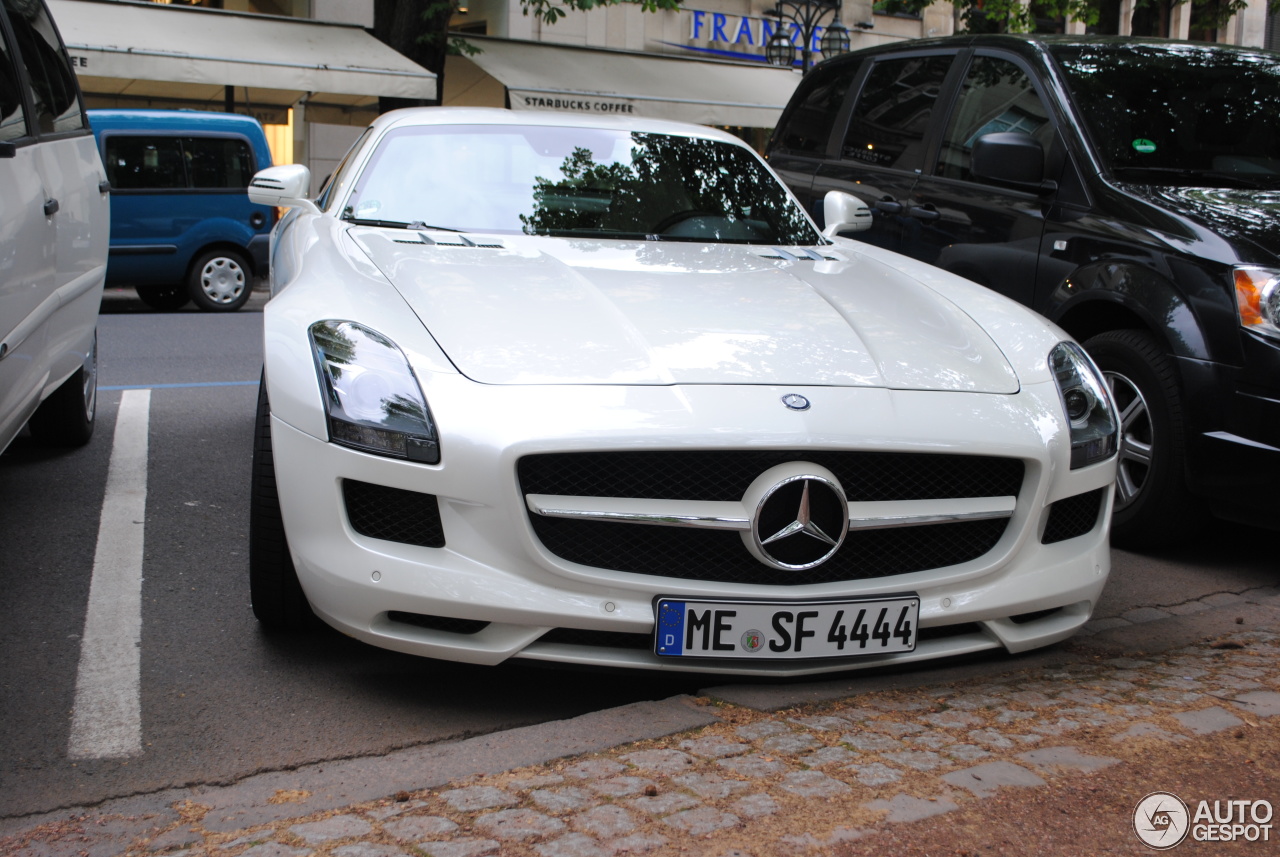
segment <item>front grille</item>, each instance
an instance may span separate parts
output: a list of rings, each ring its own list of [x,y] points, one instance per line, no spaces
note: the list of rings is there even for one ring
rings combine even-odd
[[[1084,535],[1092,531],[1098,518],[1105,489],[1097,489],[1061,500],[1051,504],[1042,540],[1042,544],[1051,544]]]
[[[753,481],[770,467],[793,461],[809,462],[828,468],[839,480],[849,501],[934,499],[1017,496],[1022,483],[1024,466],[1019,459],[958,455],[797,450],[793,451],[747,451],[554,453],[526,456],[519,461],[518,472],[522,493],[556,495],[714,501],[740,500]]]
[[[372,538],[419,546],[437,548],[444,547],[445,541],[437,499],[434,495],[372,484],[354,480],[343,480],[342,488],[347,517],[352,527],[357,533]]]
[[[992,549],[1007,527],[1007,519],[998,519],[907,528],[851,531],[835,556],[818,566],[803,571],[779,569],[764,565],[748,551],[738,533],[596,521],[578,521],[531,515],[536,534],[549,551],[565,560],[602,569],[693,580],[788,586],[879,578],[954,565],[980,557]]]
[[[1015,459],[970,456],[808,451],[560,453],[524,457],[517,467],[523,493],[684,500],[739,500],[761,472],[787,461],[806,461],[826,467],[838,477],[850,501],[944,499],[1017,495],[1023,478],[1023,463]],[[852,530],[835,556],[817,567],[803,571],[772,569],[751,555],[737,532],[554,518],[529,513],[536,534],[548,551],[568,561],[600,569],[693,580],[787,586],[878,578],[955,565],[981,557],[993,548],[1007,528],[1007,518],[889,529]]]
[[[539,638],[539,642],[556,643],[595,648],[609,648],[653,651],[653,633],[630,633],[558,628],[550,631]],[[919,629],[917,636],[918,641],[931,641],[980,632],[982,627],[974,623],[957,624]]]

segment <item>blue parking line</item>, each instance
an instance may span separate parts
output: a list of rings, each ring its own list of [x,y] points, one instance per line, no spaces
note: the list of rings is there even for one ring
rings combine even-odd
[[[143,390],[191,388],[210,387],[230,387],[257,386],[260,381],[254,380],[252,381],[210,382],[176,383],[164,384],[136,385],[104,386],[97,387],[100,392],[111,391]]]

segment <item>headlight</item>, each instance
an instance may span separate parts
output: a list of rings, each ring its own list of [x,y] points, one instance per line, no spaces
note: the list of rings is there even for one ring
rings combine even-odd
[[[438,438],[425,398],[409,363],[398,347],[383,335],[353,322],[331,320],[314,323],[309,331],[323,394],[331,442],[373,453],[427,463],[438,463],[440,459]]]
[[[1116,453],[1118,438],[1118,419],[1100,372],[1079,345],[1069,342],[1061,342],[1050,353],[1050,363],[1069,425],[1071,444],[1071,469],[1077,469],[1103,460]]]
[[[1274,338],[1280,338],[1280,270],[1254,267],[1239,267],[1234,270],[1234,281],[1238,313],[1243,327]]]

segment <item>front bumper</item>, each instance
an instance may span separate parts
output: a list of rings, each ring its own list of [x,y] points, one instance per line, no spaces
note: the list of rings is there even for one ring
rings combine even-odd
[[[521,420],[483,420],[451,432],[442,422],[442,464],[425,465],[377,457],[326,443],[273,417],[272,432],[280,503],[298,577],[316,613],[344,633],[382,648],[481,665],[522,658],[581,664],[751,675],[806,675],[995,649],[1017,652],[1063,640],[1086,622],[1109,574],[1108,528],[1113,461],[1072,472],[1054,460],[1066,455],[1064,438],[1045,439],[1041,405],[1056,408],[1056,390],[1047,385],[1011,397],[956,393],[893,393],[885,390],[805,389],[826,416],[798,416],[780,407],[754,416],[750,432],[730,425],[744,388],[495,388],[437,376],[439,387],[428,394],[441,413],[519,413]],[[551,555],[534,534],[516,476],[516,461],[531,453],[594,449],[740,449],[746,447],[848,449],[854,437],[864,449],[1011,456],[1026,462],[1015,513],[996,545],[981,557],[948,567],[878,578],[796,586],[752,585],[675,578],[586,567]],[[776,599],[855,598],[905,590],[921,595],[920,642],[914,653],[844,659],[774,662],[658,658],[646,641],[653,633],[655,596]],[[351,524],[343,500],[344,479],[433,495],[438,503],[444,547],[424,547],[361,535]],[[1044,530],[1052,504],[1090,492],[1098,497],[1096,518],[1086,532],[1046,544]],[[691,414],[723,414],[722,426],[697,425]],[[403,614],[445,620],[423,624],[401,621]]]
[[[1280,344],[1244,333],[1246,366],[1242,367],[1181,358],[1179,366],[1186,398],[1188,480],[1192,491],[1208,501],[1215,515],[1276,530],[1280,524],[1273,510],[1280,475],[1280,386]]]

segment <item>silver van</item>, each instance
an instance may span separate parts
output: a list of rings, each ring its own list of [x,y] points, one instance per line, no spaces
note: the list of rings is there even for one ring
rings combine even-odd
[[[4,450],[28,421],[35,438],[51,445],[75,446],[88,442],[93,430],[97,384],[96,324],[104,285],[109,233],[109,186],[64,46],[43,0],[0,0],[0,451]]]

